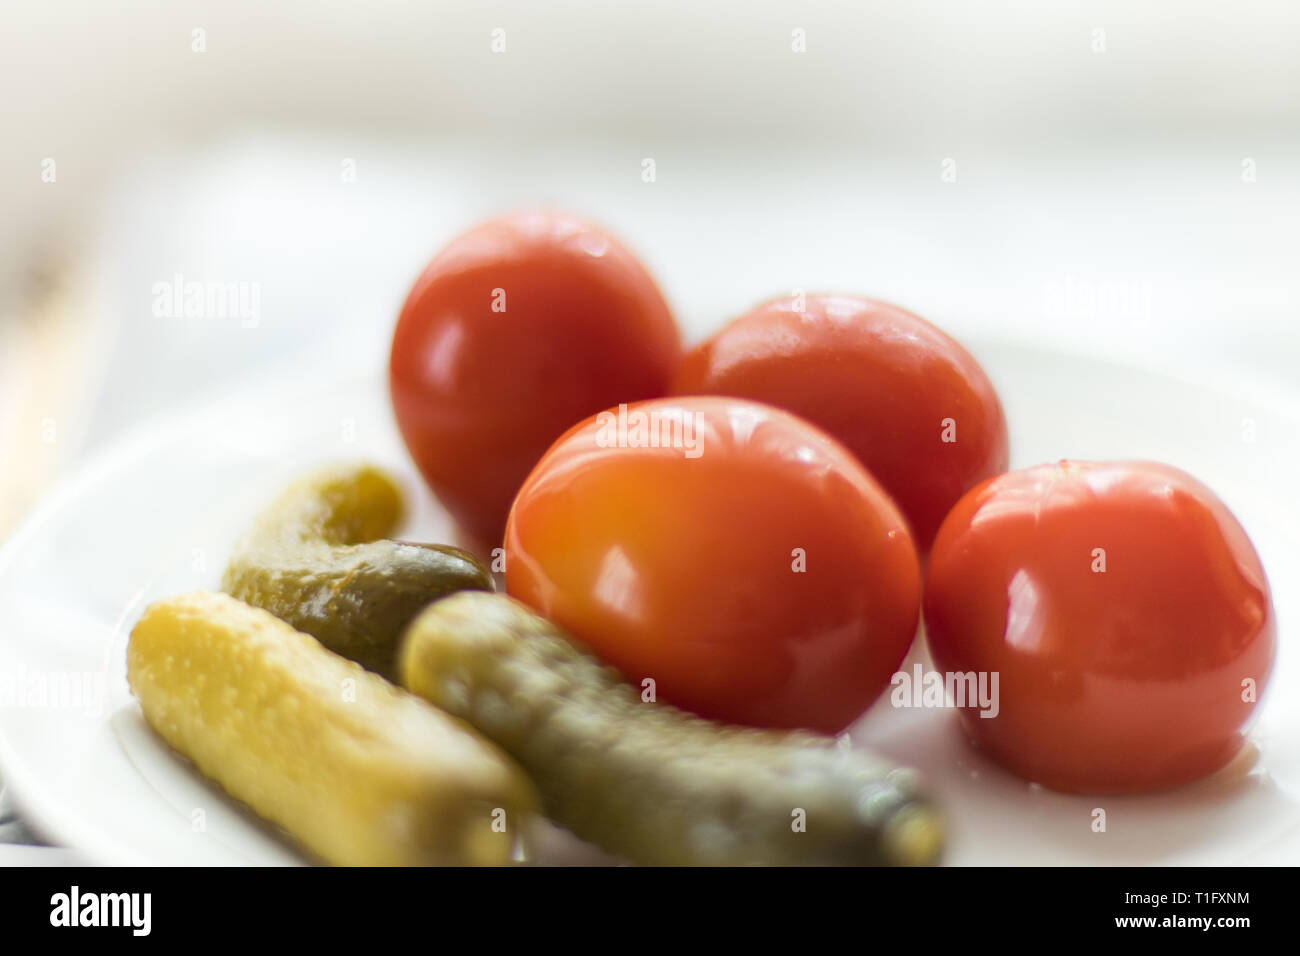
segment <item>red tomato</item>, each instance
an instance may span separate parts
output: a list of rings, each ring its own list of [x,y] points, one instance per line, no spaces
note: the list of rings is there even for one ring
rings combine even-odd
[[[1013,772],[1058,790],[1103,793],[1139,792],[1183,784],[1221,768],[1239,751],[1254,698],[1246,690],[1263,691],[1275,654],[1275,620],[1265,573],[1243,529],[1214,494],[1190,476],[1167,465],[1137,462],[1094,463],[1065,461],[993,477],[965,496],[944,522],[931,553],[925,592],[925,616],[930,650],[941,673],[997,672],[1000,698],[996,717],[986,718],[969,705],[960,714],[973,742]]]
[[[463,528],[485,545],[499,542],[511,500],[532,466],[564,429],[612,404],[664,395],[681,351],[679,331],[655,283],[634,256],[603,229],[561,213],[531,211],[488,222],[455,239],[435,257],[415,284],[399,316],[390,357],[390,388],[396,419],[404,439],[425,479]]]
[[[506,590],[579,638],[636,684],[653,678],[657,697],[706,716],[744,724],[838,732],[864,711],[890,680],[914,636],[919,612],[919,567],[906,523],[885,493],[847,450],[818,429],[778,409],[728,398],[703,397],[645,402],[596,416],[572,429],[548,451],[517,495],[506,530]]]
[[[860,459],[900,506],[922,551],[927,550],[945,514],[967,489],[1007,467],[1008,441],[1003,411],[993,387],[975,359],[952,338],[919,317],[892,305],[852,296],[818,295],[769,301],[742,316],[687,354],[673,382],[673,394],[724,394],[761,401],[792,411],[828,431]]]

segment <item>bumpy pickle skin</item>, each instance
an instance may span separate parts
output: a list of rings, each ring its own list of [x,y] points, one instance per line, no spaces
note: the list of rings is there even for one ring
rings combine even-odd
[[[461,589],[494,590],[491,572],[469,552],[451,546],[419,544],[382,540],[396,528],[403,510],[402,494],[391,478],[371,465],[331,468],[294,483],[259,517],[230,560],[222,580],[222,590],[248,603],[263,608],[321,641],[332,650],[394,680],[397,649],[403,631],[419,610],[431,601]]]
[[[630,861],[650,865],[919,865],[937,862],[943,834],[938,813],[921,792],[915,772],[813,734],[755,730],[706,721],[662,703],[650,703],[614,669],[605,666],[550,623],[506,596],[466,592],[439,601],[414,619],[400,654],[403,685],[450,713],[464,719],[515,757],[538,785],[544,812],[579,836]]]
[[[259,816],[284,828],[321,861],[340,865],[503,865],[511,862],[538,801],[532,783],[513,760],[469,726],[338,655],[274,616],[221,593],[196,592],[151,604],[133,629],[128,648],[128,680],[149,724],[170,745]]]

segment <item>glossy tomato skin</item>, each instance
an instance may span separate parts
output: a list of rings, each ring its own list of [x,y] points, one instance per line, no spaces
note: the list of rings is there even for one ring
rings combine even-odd
[[[969,706],[960,713],[967,733],[992,758],[1027,779],[1062,791],[1125,794],[1173,787],[1209,774],[1230,762],[1243,745],[1242,730],[1256,704],[1242,695],[1247,679],[1262,693],[1275,655],[1275,620],[1266,576],[1245,531],[1209,489],[1176,468],[1147,462],[1062,462],[1009,473],[984,482],[961,500],[943,524],[931,554],[924,599],[927,639],[938,671],[999,673],[999,712],[988,719]]]
[[[653,678],[656,697],[711,718],[758,726],[838,732],[864,711],[891,679],[913,638],[919,615],[919,568],[909,531],[897,508],[850,453],[823,432],[780,410],[731,398],[700,397],[640,403],[625,411],[630,424],[638,413],[691,425],[682,435],[698,434],[698,456],[684,446],[634,447],[633,430],[620,448],[610,413],[579,424],[551,448],[526,481],[513,506],[506,532],[506,590],[581,640],[636,684]]]
[[[911,524],[919,549],[926,551],[948,510],[966,491],[985,478],[1007,469],[1008,439],[1003,410],[993,386],[975,359],[956,341],[920,317],[895,306],[857,296],[811,295],[770,300],[736,319],[687,354],[674,379],[673,394],[723,394],[764,402],[796,413],[829,432],[848,447],[892,495]]]
[[[390,354],[390,390],[398,427],[423,476],[463,529],[483,545],[498,544],[513,495],[545,449],[571,425],[612,404],[664,395],[681,352],[680,335],[668,307],[651,277],[634,256],[603,229],[562,212],[528,211],[487,222],[456,238],[434,258],[415,284],[400,312]]]

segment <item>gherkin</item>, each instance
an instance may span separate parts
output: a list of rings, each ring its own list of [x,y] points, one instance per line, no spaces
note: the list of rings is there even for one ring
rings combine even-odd
[[[399,657],[402,684],[442,709],[464,719],[511,754],[535,780],[547,815],[579,836],[630,861],[650,865],[851,864],[928,864],[938,859],[943,835],[938,813],[920,789],[916,773],[816,734],[742,728],[705,720],[664,704],[644,701],[639,691],[544,619],[506,596],[467,592],[438,601],[414,619]]]
[[[325,646],[392,680],[395,676],[396,651],[404,628],[425,604],[460,589],[494,589],[491,572],[469,552],[450,546],[383,540],[397,527],[403,508],[401,493],[392,479],[374,466],[360,465],[327,469],[294,483],[273,502],[239,544],[223,575],[222,590],[250,604],[261,607],[321,641]]]
[[[341,865],[508,864],[514,860],[538,802],[535,789],[523,771],[501,749],[458,720],[323,647],[319,642],[268,613],[223,594],[199,591],[150,604],[131,633],[127,652],[128,680],[148,723],[174,748],[192,760],[199,770],[265,819],[284,828],[320,860]]]

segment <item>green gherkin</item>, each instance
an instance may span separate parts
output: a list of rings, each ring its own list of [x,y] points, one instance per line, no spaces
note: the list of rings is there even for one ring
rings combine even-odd
[[[417,617],[407,633],[400,657],[400,677],[407,688],[469,723],[512,755],[536,782],[547,814],[577,835],[631,861],[651,865],[846,864],[928,864],[937,859],[943,835],[937,812],[920,791],[916,774],[870,754],[838,747],[833,739],[807,733],[760,730],[709,722],[662,703],[649,703],[615,670],[602,664],[552,624],[506,596],[466,592],[437,602]]]
[[[397,648],[403,631],[419,610],[431,601],[462,589],[494,590],[491,572],[472,554],[456,547],[382,540],[396,528],[402,514],[402,495],[393,480],[373,466],[361,465],[326,470],[293,484],[261,515],[228,564],[221,583],[224,592],[263,609],[320,640],[326,647],[394,680]]]

